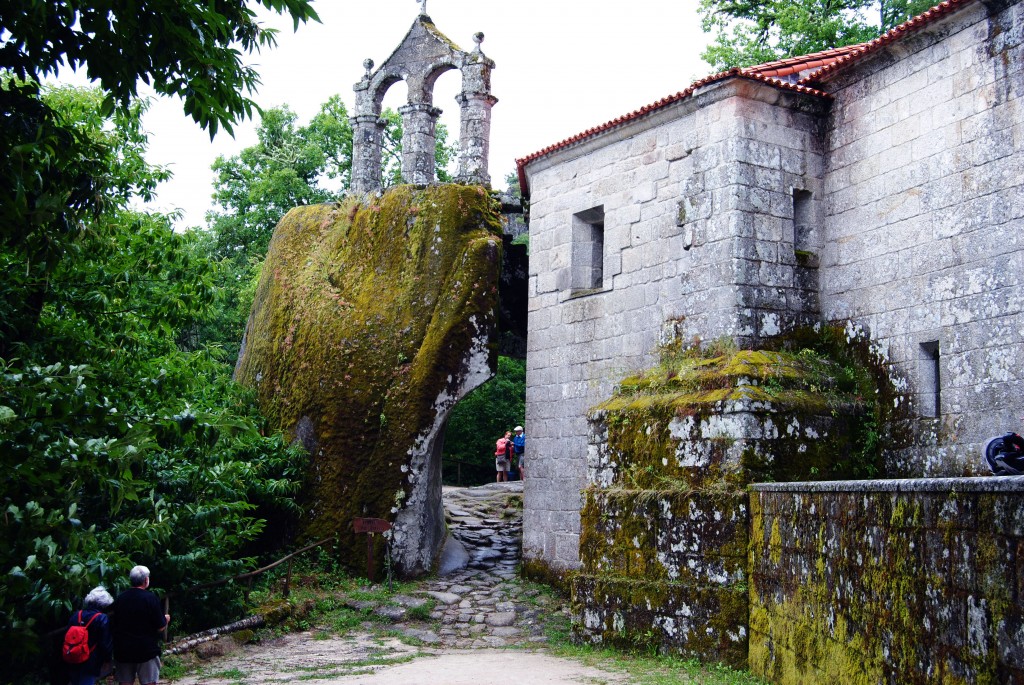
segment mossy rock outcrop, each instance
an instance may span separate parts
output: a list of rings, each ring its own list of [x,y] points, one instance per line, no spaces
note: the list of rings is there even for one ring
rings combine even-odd
[[[236,372],[239,381],[256,389],[261,406],[270,421],[303,443],[311,455],[307,497],[310,515],[303,531],[308,537],[340,536],[343,563],[358,571],[365,565],[366,540],[353,532],[353,518],[385,518],[394,524],[392,557],[401,575],[428,573],[445,535],[440,492],[440,453],[445,421],[455,402],[493,375],[496,359],[493,346],[501,253],[497,207],[485,189],[476,186],[446,185],[421,188],[401,185],[376,198],[292,209],[276,228],[263,269]]]

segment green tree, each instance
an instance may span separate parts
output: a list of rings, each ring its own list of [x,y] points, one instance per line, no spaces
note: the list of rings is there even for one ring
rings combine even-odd
[[[704,32],[714,33],[714,40],[702,54],[702,58],[715,69],[722,70],[735,66],[748,66],[868,41],[930,7],[934,0],[701,0],[699,7]]]
[[[352,134],[345,105],[337,95],[327,101],[307,126],[296,126],[297,116],[286,106],[271,108],[264,112],[257,132],[258,143],[231,157],[218,157],[212,168],[216,175],[214,199],[221,210],[211,212],[207,218],[215,238],[218,257],[234,258],[265,254],[273,228],[288,210],[296,206],[328,202],[339,198],[339,188],[347,187],[351,168]]]
[[[230,382],[230,368],[208,351],[183,352],[176,344],[182,328],[211,315],[215,294],[209,257],[195,250],[196,235],[174,233],[167,217],[129,210],[130,198],[164,179],[168,172],[145,162],[146,137],[139,126],[145,103],[137,103],[109,118],[102,115],[103,92],[59,87],[43,93],[47,110],[94,156],[91,163],[109,190],[76,228],[75,239],[64,244],[66,254],[36,283],[36,272],[23,270],[24,253],[18,244],[0,243],[0,265],[12,271],[2,282],[2,307],[30,292],[40,296],[33,335],[5,339],[12,356],[0,355],[0,466],[8,476],[0,484],[0,503],[5,521],[0,538],[0,638],[14,656],[8,674],[25,671],[42,633],[62,623],[85,590],[99,582],[123,586],[125,571],[136,562],[153,566],[164,589],[179,589],[247,567],[247,551],[262,532],[266,515],[294,512],[303,456],[285,447],[281,435],[266,437],[251,395]]]
[[[185,112],[213,135],[221,126],[230,132],[233,123],[243,117],[250,117],[257,106],[246,94],[254,92],[260,82],[256,70],[242,62],[242,56],[276,45],[276,30],[259,25],[253,5],[260,5],[275,12],[292,16],[296,30],[300,22],[320,21],[309,0],[224,0],[214,3],[199,0],[151,0],[143,4],[127,0],[110,0],[100,3],[77,0],[25,0],[2,9],[2,25],[7,36],[0,54],[0,69],[12,72],[24,81],[37,81],[43,76],[56,73],[65,63],[73,69],[84,68],[89,78],[97,83],[106,95],[105,115],[116,105],[126,110],[137,98],[137,85],[140,80],[150,85],[157,93],[182,98]]]
[[[156,92],[182,98],[185,111],[213,135],[220,127],[230,131],[232,123],[252,113],[256,106],[248,96],[259,82],[256,72],[241,61],[244,55],[275,44],[275,31],[258,25],[251,4],[241,0],[211,3],[200,0],[155,0],[142,4],[128,0],[88,3],[81,0],[27,0],[0,7],[0,25],[5,33],[0,58],[0,246],[9,247],[7,258],[17,261],[26,285],[7,306],[0,330],[0,356],[9,354],[13,342],[32,337],[45,299],[45,282],[61,260],[74,257],[81,226],[96,219],[110,201],[123,197],[116,181],[105,174],[109,143],[69,123],[68,114],[55,111],[40,95],[39,78],[56,73],[64,65],[82,69],[103,88],[103,117],[116,110],[130,118],[139,80],[151,85]],[[290,14],[296,23],[318,19],[309,0],[261,0],[257,2],[276,12]],[[152,186],[134,189],[145,199]]]

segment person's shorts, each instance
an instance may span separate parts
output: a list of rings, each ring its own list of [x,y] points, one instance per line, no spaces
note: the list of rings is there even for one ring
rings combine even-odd
[[[139,663],[116,663],[114,672],[116,683],[133,683],[137,677],[140,685],[146,685],[157,682],[159,678],[159,673],[161,664],[159,656],[145,662]]]
[[[495,459],[495,465],[496,471],[500,471],[503,472],[509,470],[509,461],[505,459]]]

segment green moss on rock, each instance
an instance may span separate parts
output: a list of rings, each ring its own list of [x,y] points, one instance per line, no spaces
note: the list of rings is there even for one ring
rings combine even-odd
[[[422,189],[401,185],[365,205],[353,197],[340,204],[303,207],[291,210],[275,230],[257,291],[236,375],[241,382],[256,388],[261,406],[272,424],[289,432],[310,450],[312,459],[307,498],[310,514],[304,531],[308,537],[338,534],[341,561],[358,570],[365,562],[365,539],[357,539],[351,524],[355,517],[396,518],[419,479],[434,479],[434,465],[415,464],[415,456],[431,449],[430,442],[467,381],[467,360],[472,354],[488,356],[493,371],[495,359],[488,342],[494,325],[501,252],[497,209],[485,189],[476,186],[444,185]]]
[[[580,640],[653,648],[743,666],[746,662],[748,559],[748,529],[774,564],[793,552],[796,511],[787,519],[773,518],[767,530],[761,513],[748,514],[746,485],[750,482],[837,479],[877,475],[882,463],[882,435],[894,424],[901,402],[885,366],[867,342],[843,325],[801,329],[767,342],[761,350],[740,350],[728,341],[695,347],[666,346],[657,366],[622,380],[612,397],[591,409],[590,487],[583,491],[580,544],[583,573],[573,581],[574,629]],[[779,617],[794,624],[785,638],[794,651],[813,648],[849,660],[860,678],[865,668],[837,644],[809,645],[821,638],[797,618]],[[881,511],[882,519],[914,520],[914,511]],[[799,552],[802,559],[815,559],[826,531],[821,527],[819,543]],[[751,658],[763,658],[754,644]],[[893,590],[911,590],[896,582]]]

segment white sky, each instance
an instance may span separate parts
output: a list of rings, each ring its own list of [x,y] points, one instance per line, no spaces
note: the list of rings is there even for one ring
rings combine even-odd
[[[497,63],[492,76],[492,91],[499,101],[492,110],[490,170],[493,187],[504,188],[504,177],[514,169],[514,160],[678,91],[712,71],[698,56],[708,39],[700,29],[696,0],[631,0],[627,2],[563,0],[519,0],[499,3],[491,0],[428,0],[427,10],[438,29],[466,51],[473,48],[472,34],[484,32],[483,52]],[[399,43],[419,13],[417,0],[319,0],[313,4],[323,23],[302,25],[293,34],[291,21],[267,13],[266,24],[280,28],[277,48],[245,58],[259,71],[263,85],[253,99],[264,108],[287,104],[296,114],[304,125],[330,96],[339,92],[351,112],[354,104],[353,86],[363,75],[362,61],[369,56],[379,67]],[[162,186],[152,208],[164,211],[180,208],[186,215],[177,228],[205,224],[204,214],[211,206],[213,176],[210,167],[218,154],[230,156],[255,143],[256,120],[236,125],[234,138],[220,132],[214,141],[184,113],[179,99],[157,99],[144,121],[151,135],[149,161],[170,166],[176,177]],[[461,81],[458,71],[442,74],[434,91],[434,105],[444,110],[442,118],[454,140],[458,134],[458,106],[454,99]],[[383,105],[397,108],[405,101],[405,85],[399,82],[389,92]]]

